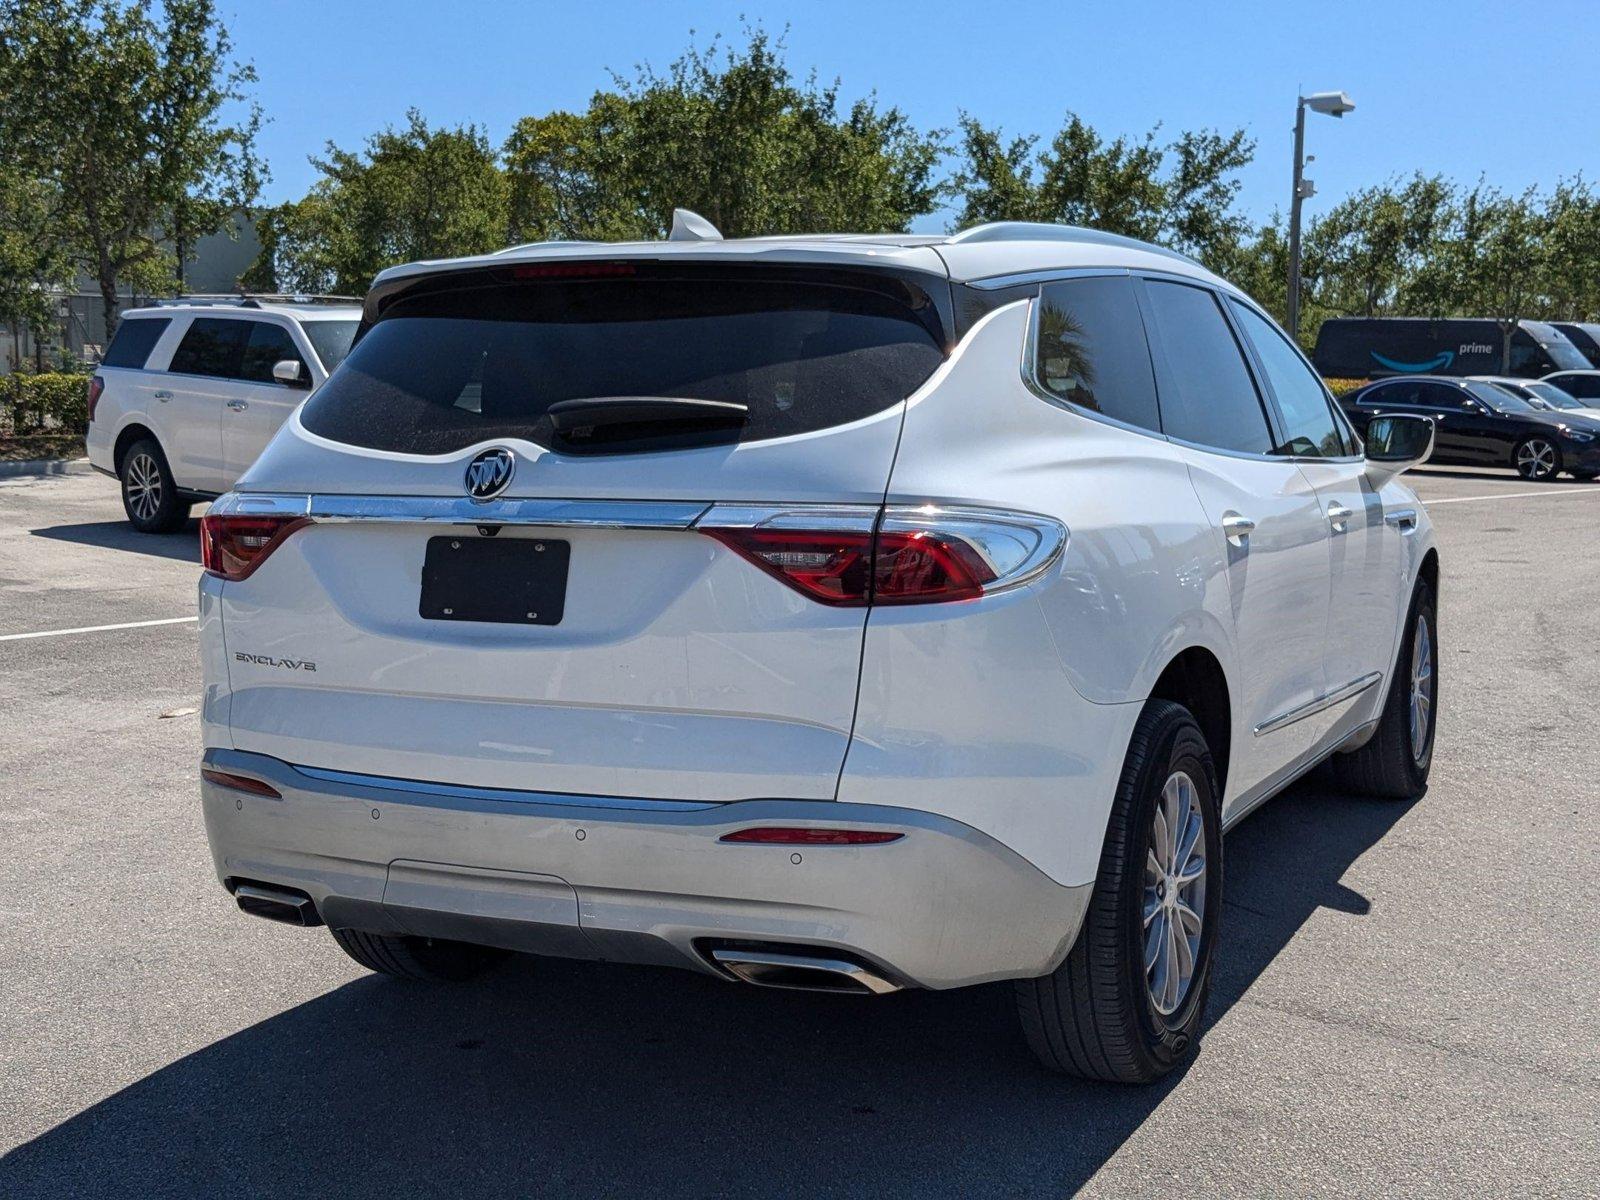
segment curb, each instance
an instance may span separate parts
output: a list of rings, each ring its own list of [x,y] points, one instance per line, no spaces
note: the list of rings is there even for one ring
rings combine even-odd
[[[93,469],[87,457],[69,459],[0,460],[0,479],[15,477],[37,476],[84,475],[92,473]]]

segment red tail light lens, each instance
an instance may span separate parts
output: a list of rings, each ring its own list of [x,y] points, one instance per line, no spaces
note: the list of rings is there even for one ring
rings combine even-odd
[[[87,391],[87,420],[92,423],[94,419],[98,402],[104,390],[104,379],[96,374],[89,381]]]
[[[891,831],[804,827],[754,827],[733,832],[722,836],[719,840],[725,843],[784,845],[862,845],[883,844],[900,840],[905,834]]]
[[[201,774],[204,779],[217,785],[274,799],[282,799],[281,793],[270,785],[258,779],[203,767]]]
[[[876,534],[854,530],[804,530],[758,527],[701,529],[770,574],[814,600],[834,606],[906,604],[962,600],[978,597],[997,575],[971,546],[958,537],[946,537],[933,530],[881,530]]]
[[[247,578],[293,531],[311,523],[308,518],[277,515],[207,515],[201,521],[202,565],[208,573],[233,582]]]

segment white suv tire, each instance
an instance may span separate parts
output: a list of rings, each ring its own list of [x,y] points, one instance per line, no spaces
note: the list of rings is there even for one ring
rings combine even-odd
[[[136,530],[146,533],[165,533],[178,529],[188,520],[192,503],[180,494],[160,445],[151,437],[136,441],[124,454],[118,472],[124,509],[130,523]]]
[[[1026,1039],[1039,1060],[1052,1070],[1106,1082],[1147,1083],[1173,1069],[1195,1046],[1204,1016],[1222,901],[1222,843],[1216,775],[1210,751],[1194,715],[1177,703],[1154,699],[1147,704],[1132,735],[1111,815],[1097,881],[1080,933],[1069,955],[1052,974],[1016,983],[1019,1012]],[[1193,829],[1192,845],[1172,848],[1162,832],[1168,811],[1181,810],[1178,842],[1185,843],[1184,829]],[[1193,918],[1201,924],[1181,946],[1163,941],[1167,929],[1190,930]],[[1180,985],[1167,989],[1162,960],[1179,965]],[[1189,884],[1171,887],[1174,859],[1178,873],[1200,871]]]

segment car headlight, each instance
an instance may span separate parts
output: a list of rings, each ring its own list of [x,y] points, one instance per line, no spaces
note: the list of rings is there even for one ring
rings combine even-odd
[[[1574,442],[1583,443],[1593,442],[1595,439],[1596,434],[1563,427],[1562,432],[1567,439]]]

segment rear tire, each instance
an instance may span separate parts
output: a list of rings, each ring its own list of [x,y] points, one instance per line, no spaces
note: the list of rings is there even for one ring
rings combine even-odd
[[[180,528],[188,518],[192,505],[181,497],[159,444],[153,438],[143,438],[125,452],[119,468],[123,504],[129,522],[136,530],[146,533],[166,533]]]
[[[1600,478],[1600,474],[1588,471],[1571,471],[1570,473],[1574,479],[1580,482],[1592,482]]]
[[[1428,581],[1422,578],[1417,585],[1379,726],[1367,743],[1352,752],[1334,755],[1329,764],[1336,782],[1350,792],[1375,797],[1411,800],[1426,791],[1437,721],[1438,679],[1438,641],[1435,597]],[[1420,713],[1420,738],[1417,722]]]
[[[1217,782],[1211,754],[1198,723],[1184,706],[1154,699],[1146,705],[1133,734],[1110,817],[1099,872],[1077,941],[1064,962],[1051,974],[1015,984],[1020,1018],[1029,1047],[1049,1069],[1106,1082],[1147,1083],[1168,1072],[1190,1052],[1198,1037],[1206,1003],[1222,898],[1222,854]],[[1178,812],[1176,844],[1165,832]]]
[[[459,982],[475,977],[507,956],[508,951],[466,943],[409,936],[379,934],[350,929],[330,929],[333,938],[352,959],[370,970],[399,978],[431,982]]]

